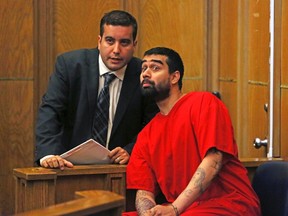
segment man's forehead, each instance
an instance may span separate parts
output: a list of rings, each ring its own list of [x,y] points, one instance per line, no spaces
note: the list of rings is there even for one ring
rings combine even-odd
[[[131,26],[112,25],[111,25],[104,24],[104,30],[103,35],[106,37],[122,37],[126,39],[130,39],[133,38],[133,27]]]
[[[166,61],[167,57],[163,55],[158,55],[155,54],[151,55],[147,55],[143,57],[142,63],[146,62],[150,63],[148,62],[153,62],[158,63],[164,65]]]

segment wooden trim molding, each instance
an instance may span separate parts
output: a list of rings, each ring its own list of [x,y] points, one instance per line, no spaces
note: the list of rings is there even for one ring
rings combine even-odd
[[[41,0],[37,1],[34,1],[34,81],[34,105],[35,115],[41,100],[41,98],[46,89],[49,77],[53,68],[54,57],[53,48],[53,1],[49,0]]]

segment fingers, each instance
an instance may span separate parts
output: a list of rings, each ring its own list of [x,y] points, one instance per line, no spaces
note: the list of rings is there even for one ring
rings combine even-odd
[[[74,167],[72,166],[74,165],[70,162],[64,159],[57,155],[58,156],[53,156],[46,159],[42,162],[42,166],[46,168],[61,168],[59,169],[63,170],[65,166],[66,166],[70,168]]]
[[[115,163],[119,163],[120,165],[127,164],[129,160],[130,156],[129,155],[127,156],[119,156],[119,157],[115,159]]]
[[[156,206],[150,209],[150,211],[151,215],[155,216],[166,215],[175,215],[175,212],[172,206],[170,205],[156,205]]]
[[[109,157],[111,158],[111,162],[113,163],[122,164],[120,165],[124,164],[127,164],[130,158],[130,156],[128,152],[122,148],[120,147],[116,147],[118,148],[113,149],[110,154]]]

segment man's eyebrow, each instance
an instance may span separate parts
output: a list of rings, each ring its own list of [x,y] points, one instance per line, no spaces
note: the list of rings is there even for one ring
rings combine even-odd
[[[153,59],[152,58],[151,62],[160,63],[158,64],[164,65],[162,61],[161,60]],[[147,60],[142,60],[141,64],[144,64],[142,63],[147,62]]]

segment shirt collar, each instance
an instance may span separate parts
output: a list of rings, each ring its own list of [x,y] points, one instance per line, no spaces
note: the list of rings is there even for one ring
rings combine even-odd
[[[99,60],[98,58],[99,64],[99,70],[100,76],[101,76],[109,72],[113,72],[117,77],[119,79],[123,81],[125,73],[125,71],[127,67],[127,65],[126,65],[120,69],[116,71],[110,71],[106,66],[103,61],[101,57],[101,55],[99,55]]]

